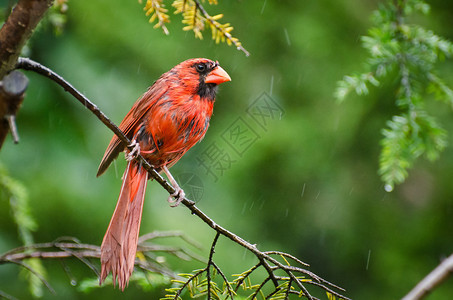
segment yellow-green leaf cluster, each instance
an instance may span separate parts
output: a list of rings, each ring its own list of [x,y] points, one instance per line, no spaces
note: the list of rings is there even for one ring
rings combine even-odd
[[[203,39],[202,32],[205,28],[206,19],[194,1],[186,0],[177,0],[172,4],[175,8],[175,14],[181,13],[183,17],[182,23],[186,25],[183,28],[184,31],[188,31],[192,30],[194,33],[196,38]]]
[[[229,45],[234,45],[237,49],[242,51],[248,56],[249,52],[244,48],[238,38],[232,36],[231,32],[235,28],[229,23],[222,23],[218,21],[223,18],[223,14],[218,14],[213,16],[209,15],[202,5],[199,0],[174,0],[172,5],[175,9],[174,14],[182,14],[183,31],[193,31],[196,38],[203,39],[203,31],[207,28],[211,29],[212,38],[216,43],[225,42]],[[146,12],[146,16],[150,16],[150,23],[156,22],[153,28],[162,28],[165,34],[170,34],[164,23],[170,23],[170,18],[168,14],[168,9],[166,9],[163,0],[146,0],[144,11]],[[209,5],[218,5],[218,0],[208,0]],[[142,0],[138,1],[142,4]]]
[[[168,9],[165,8],[165,3],[164,5],[163,0],[147,0],[144,9],[146,16],[151,16],[149,20],[150,23],[157,21],[155,25],[154,24],[154,28],[162,28],[165,34],[169,35],[169,32],[166,26],[165,27],[165,23],[169,23],[170,21],[169,15],[167,14],[168,10]]]

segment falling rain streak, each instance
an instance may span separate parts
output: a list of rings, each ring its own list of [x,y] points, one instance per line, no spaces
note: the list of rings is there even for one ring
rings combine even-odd
[[[368,270],[370,258],[371,252],[371,248],[368,252],[368,254],[366,266],[366,270]]]
[[[274,77],[272,74],[271,79],[270,86],[270,90],[269,95],[272,96],[273,88],[274,81]]]
[[[288,46],[291,46],[291,43],[288,32],[286,28],[284,28],[284,31]]]
[[[263,5],[261,10],[261,14],[265,13],[264,12],[264,11],[266,4],[267,0],[264,0]]]

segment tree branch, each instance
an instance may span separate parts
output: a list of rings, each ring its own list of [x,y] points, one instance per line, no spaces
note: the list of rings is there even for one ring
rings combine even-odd
[[[217,232],[216,237],[213,242],[210,254],[210,262],[208,262],[207,268],[200,271],[195,275],[190,277],[189,281],[206,271],[211,265],[215,246],[219,235],[223,235],[251,252],[255,255],[265,269],[276,290],[280,291],[279,282],[280,278],[274,273],[279,270],[286,273],[292,282],[295,282],[302,292],[302,295],[310,299],[314,299],[302,283],[312,284],[320,287],[330,293],[343,299],[349,299],[344,296],[330,289],[329,286],[344,292],[344,289],[334,285],[311,272],[301,268],[282,264],[270,255],[280,255],[287,262],[286,258],[293,259],[291,255],[278,252],[263,252],[257,249],[256,245],[253,245],[237,235],[220,226],[199,209],[192,200],[185,198],[181,201],[190,211]],[[54,81],[61,86],[94,114],[103,123],[118,136],[122,143],[132,150],[131,142],[117,126],[93,103],[60,76],[48,68],[38,63],[26,58],[19,58],[17,68],[33,71],[38,73]],[[176,190],[157,172],[153,168],[140,154],[135,158],[141,162],[143,166],[160,185],[172,195]],[[310,280],[306,279],[302,280],[292,273],[299,273],[310,277]],[[303,266],[308,265],[297,259],[294,260]],[[182,288],[188,285],[187,281]]]
[[[213,256],[215,252],[215,248],[219,237],[220,236],[219,232],[217,232],[212,243],[211,248],[209,255],[208,265],[206,269],[207,285],[207,299],[211,299],[211,286],[212,280],[210,270],[211,265],[213,262]]]
[[[6,75],[6,73],[13,69],[16,62],[26,41],[29,39],[33,31],[48,9],[53,4],[53,0],[19,0],[6,21],[0,31],[0,78]]]
[[[4,117],[0,121],[0,149],[9,130],[11,130],[14,142],[18,144],[19,138],[16,127],[15,118],[16,114],[23,101],[25,91],[28,85],[28,79],[20,72],[15,70],[4,77],[0,84],[0,116]]]
[[[30,37],[33,31],[45,13],[52,4],[54,0],[19,0],[0,30],[0,80],[4,80],[5,75],[13,69],[25,43]],[[19,107],[22,99],[23,92],[13,97],[5,97],[4,95],[0,97],[0,149],[10,128],[14,130],[14,122],[13,118],[9,117],[9,124],[5,120],[7,116],[15,116],[17,108]],[[9,108],[16,108],[12,110]]]
[[[453,271],[453,254],[448,257],[448,258],[444,260],[408,293],[402,300],[412,300],[421,299],[428,295],[434,288],[445,280]]]
[[[22,266],[38,276],[43,283],[51,290],[50,284],[30,266],[24,262],[29,258],[51,259],[58,259],[74,257],[86,264],[98,277],[99,273],[95,265],[88,260],[92,258],[100,259],[100,246],[81,243],[76,239],[71,237],[61,237],[52,242],[44,243],[39,243],[26,246],[22,246],[11,250],[0,255],[0,265],[9,263],[13,263]],[[157,232],[141,236],[137,248],[138,252],[145,252],[149,253],[156,252],[161,252],[169,254],[185,260],[193,259],[200,260],[197,256],[181,248],[160,246],[155,244],[153,248],[148,242],[156,238],[163,237],[178,237],[187,242],[187,240],[182,233],[171,231],[173,232]],[[169,269],[161,262],[148,255],[148,259],[135,259],[135,266],[146,271],[162,274],[174,279],[179,278],[173,271]],[[184,253],[184,257],[180,254]]]
[[[242,51],[247,57],[251,54],[241,45],[237,39],[233,38],[231,34],[223,28],[209,15],[205,9],[201,4],[199,0],[194,0],[197,9],[199,9],[208,22],[224,35],[228,41],[229,40],[232,44],[234,44],[238,50]],[[195,21],[195,17],[194,15],[194,19]]]

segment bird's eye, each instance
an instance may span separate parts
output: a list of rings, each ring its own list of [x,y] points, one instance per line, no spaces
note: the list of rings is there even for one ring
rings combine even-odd
[[[206,70],[206,66],[207,65],[203,64],[199,63],[201,64],[197,64],[195,67],[198,73],[199,71],[200,73],[205,71]]]

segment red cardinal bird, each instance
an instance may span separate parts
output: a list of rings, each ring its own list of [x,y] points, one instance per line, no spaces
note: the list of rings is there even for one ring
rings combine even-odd
[[[167,169],[174,164],[193,146],[203,138],[208,128],[213,109],[218,84],[231,80],[228,74],[221,68],[217,62],[202,58],[185,60],[161,76],[135,104],[123,120],[119,127],[137,147],[138,152],[159,172],[164,171],[177,192],[169,197],[169,201],[175,206],[183,199],[184,193]],[[136,160],[128,159],[129,161],[123,176],[123,181],[117,205],[114,212],[101,246],[101,266],[100,285],[108,275],[112,271],[114,287],[118,279],[119,289],[124,290],[133,271],[145,192],[149,173]],[[114,135],[100,164],[97,175],[102,175],[120,152],[125,150],[125,145]],[[171,196],[176,197],[174,201]]]

